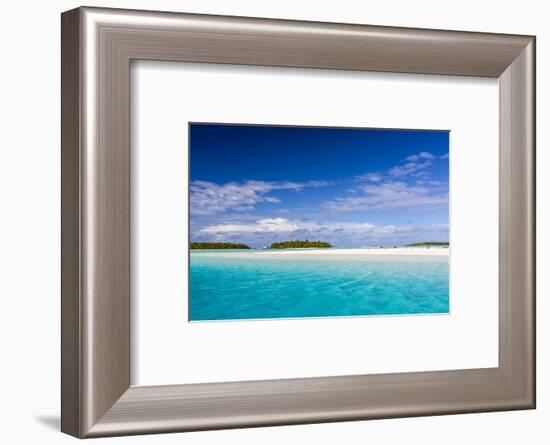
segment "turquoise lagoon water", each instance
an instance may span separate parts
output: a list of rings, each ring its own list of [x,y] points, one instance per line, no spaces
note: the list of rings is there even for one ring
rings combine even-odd
[[[262,251],[191,251],[190,271],[190,321],[284,318],[353,316],[401,314],[429,314],[449,312],[449,265],[448,256],[413,257],[356,257],[306,256],[296,257],[288,255],[272,256],[262,255]]]

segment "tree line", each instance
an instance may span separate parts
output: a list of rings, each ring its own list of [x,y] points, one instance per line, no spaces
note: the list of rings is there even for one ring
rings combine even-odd
[[[447,247],[449,246],[449,242],[421,242],[417,243],[407,244],[406,247]]]
[[[240,243],[220,242],[192,242],[190,248],[193,249],[249,249],[251,248],[248,245]]]
[[[334,247],[330,243],[321,241],[297,240],[292,241],[287,241],[272,243],[270,247],[273,249],[292,248],[329,248]]]

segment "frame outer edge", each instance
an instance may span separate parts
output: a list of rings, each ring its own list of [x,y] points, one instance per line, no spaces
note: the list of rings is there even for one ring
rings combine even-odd
[[[129,88],[129,66],[121,65],[124,60],[117,49],[110,46],[111,37],[101,26],[102,15],[94,8],[81,7],[80,11],[81,23],[81,105],[82,109],[81,136],[81,286],[81,405],[82,437],[89,437],[91,430],[128,389],[130,382],[129,264],[125,261],[130,256],[129,227],[129,140]]]
[[[537,261],[537,214],[536,210],[537,194],[537,175],[536,171],[537,147],[537,118],[537,104],[536,95],[537,87],[536,83],[537,69],[537,48],[536,37],[534,36],[531,44],[532,58],[532,71],[531,75],[532,87],[531,91],[532,99],[532,113],[533,113],[531,126],[532,138],[532,156],[531,160],[532,178],[532,220],[531,224],[532,230],[532,269],[531,273],[532,279],[532,306],[531,310],[532,324],[532,349],[531,353],[532,367],[532,379],[531,390],[532,394],[530,407],[535,410],[537,406],[537,303],[536,299],[537,291],[537,271],[536,267]]]
[[[525,151],[526,185],[526,243],[527,249],[526,272],[526,302],[525,306],[526,314],[525,318],[526,330],[525,336],[526,342],[525,364],[526,404],[531,409],[536,409],[536,37],[532,37],[531,41],[522,53],[522,57],[524,57],[525,87],[523,99],[525,103],[526,112],[523,117],[525,126]]]
[[[81,34],[80,9],[64,12],[61,17],[61,197],[62,201],[61,212],[61,384],[61,431],[76,437],[82,437],[81,408],[81,391],[82,387],[81,370],[81,328],[80,305],[81,296],[80,287],[80,200],[80,173],[81,81]]]
[[[535,408],[536,404],[536,237],[535,190],[536,186],[535,167],[536,145],[536,116],[535,89],[536,85],[535,52],[535,38],[533,37],[520,54],[500,77],[500,165],[500,257],[500,292],[511,294],[506,298],[500,300],[500,323],[509,326],[505,333],[501,332],[499,346],[499,365],[511,383],[518,391],[518,407]]]
[[[536,38],[534,36],[521,55],[523,65],[524,87],[522,98],[525,104],[525,113],[522,117],[522,123],[525,127],[524,131],[525,171],[526,177],[525,220],[526,230],[525,237],[526,251],[525,272],[526,276],[525,289],[525,321],[526,331],[524,335],[526,346],[524,357],[525,405],[531,409],[536,409]]]

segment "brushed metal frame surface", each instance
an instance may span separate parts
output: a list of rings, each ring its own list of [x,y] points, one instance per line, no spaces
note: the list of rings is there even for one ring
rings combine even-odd
[[[87,437],[352,420],[535,408],[535,37],[524,36],[276,20],[82,7],[62,14],[62,431],[78,437]],[[499,265],[499,364],[496,368],[221,383],[144,387],[130,384],[130,64],[135,59],[414,73],[498,77],[500,94]]]

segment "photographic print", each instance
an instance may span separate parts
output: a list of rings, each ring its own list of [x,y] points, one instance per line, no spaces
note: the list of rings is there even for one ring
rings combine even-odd
[[[190,179],[190,248],[189,321],[235,320],[449,313],[449,131],[189,123]]]

